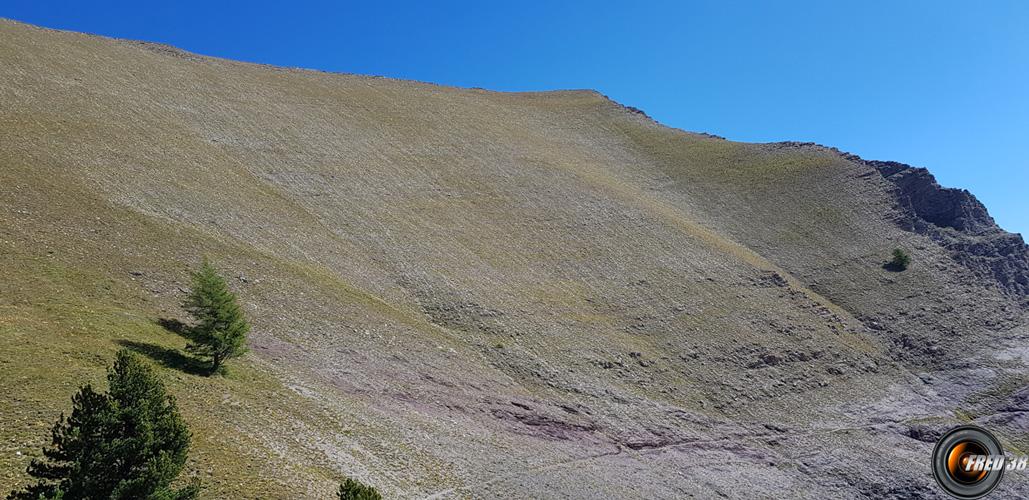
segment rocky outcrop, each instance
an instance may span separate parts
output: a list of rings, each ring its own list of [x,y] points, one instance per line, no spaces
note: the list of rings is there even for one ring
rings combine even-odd
[[[925,226],[930,224],[940,228],[952,228],[972,235],[989,234],[1000,230],[984,206],[967,190],[941,187],[936,181],[933,175],[925,168],[917,168],[898,162],[873,160],[863,162],[873,167],[885,178],[897,186],[901,204],[910,211],[913,216],[909,221],[912,231],[925,232]]]
[[[968,190],[942,187],[928,170],[893,161],[866,160],[856,155],[811,142],[785,141],[765,144],[769,149],[816,149],[838,155],[849,161],[872,168],[896,187],[895,195],[897,207],[903,215],[897,219],[897,224],[904,230],[928,236],[949,251],[953,259],[980,277],[995,282],[1004,293],[1022,300],[1023,304],[1029,305],[1029,248],[1020,234],[1007,232],[997,225],[983,204]]]
[[[967,190],[942,187],[927,169],[890,161],[867,161],[850,155],[850,159],[859,161],[874,168],[887,180],[895,185],[898,205],[906,215],[897,222],[906,230],[926,235],[950,251],[955,260],[979,276],[995,280],[1006,293],[1023,297],[1029,294],[1029,248],[1020,235],[1007,232],[998,226],[983,204]]]

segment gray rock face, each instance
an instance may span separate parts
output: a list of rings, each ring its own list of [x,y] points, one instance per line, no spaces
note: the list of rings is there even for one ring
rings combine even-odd
[[[898,162],[873,160],[864,162],[876,168],[882,176],[895,184],[898,188],[901,203],[912,211],[920,219],[911,222],[917,225],[919,221],[941,227],[947,227],[973,234],[980,234],[995,231],[998,227],[983,205],[968,190],[949,188],[944,188],[938,184],[933,175],[926,168],[917,168]]]
[[[951,258],[969,270],[977,277],[996,284],[1001,291],[1026,305],[1029,294],[1029,247],[1020,234],[1008,232],[998,226],[985,207],[972,193],[965,189],[947,188],[940,185],[928,169],[893,161],[866,160],[857,155],[812,142],[785,141],[766,144],[771,149],[805,149],[828,152],[849,161],[872,169],[895,186],[895,209],[904,215],[895,219],[896,224],[906,231],[926,236],[950,252]]]
[[[999,227],[981,202],[967,190],[941,187],[929,170],[891,161],[867,161],[858,159],[876,170],[897,187],[897,202],[908,212],[908,217],[898,222],[904,229],[928,236],[952,252],[952,257],[980,277],[994,279],[1006,293],[1023,296],[1029,293],[1029,248],[1019,234],[1008,233]]]

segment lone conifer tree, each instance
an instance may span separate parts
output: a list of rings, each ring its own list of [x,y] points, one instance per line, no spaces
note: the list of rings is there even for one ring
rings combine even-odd
[[[346,478],[340,485],[338,492],[338,500],[381,500],[382,498],[375,488],[364,484],[354,479]]]
[[[34,459],[26,470],[38,482],[9,496],[13,499],[62,498],[66,500],[99,498],[180,500],[194,498],[200,489],[197,481],[182,489],[171,489],[170,484],[182,470],[188,454],[190,434],[178,411],[176,403],[150,368],[127,350],[118,352],[114,366],[108,370],[109,393],[100,395],[88,383],[72,398],[73,408],[70,417],[61,416],[52,429],[52,444],[43,449],[43,459]]]
[[[192,315],[196,323],[189,331],[190,343],[186,349],[199,356],[210,358],[212,363],[212,372],[217,372],[226,360],[240,356],[246,352],[246,336],[250,328],[244,317],[235,295],[229,289],[225,281],[205,257],[199,270],[194,273],[192,279],[192,289],[184,304],[184,308]]]
[[[903,271],[907,269],[911,261],[910,255],[901,248],[895,248],[892,253],[892,259],[889,264],[894,269],[898,271]]]

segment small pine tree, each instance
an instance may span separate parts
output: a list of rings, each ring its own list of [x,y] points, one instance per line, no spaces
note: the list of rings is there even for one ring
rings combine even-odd
[[[382,498],[375,488],[364,484],[351,478],[346,478],[340,485],[338,492],[338,496],[339,500],[381,500]]]
[[[196,324],[187,331],[191,341],[187,348],[190,352],[202,357],[210,358],[213,372],[219,371],[226,360],[243,355],[246,351],[246,336],[250,328],[239,305],[235,294],[230,291],[225,281],[205,257],[199,270],[193,274],[191,291],[184,304],[184,308],[189,312]]]
[[[191,435],[180,416],[175,402],[150,368],[126,349],[117,354],[114,366],[108,370],[109,392],[105,394],[98,393],[87,383],[72,397],[73,407],[70,417],[61,416],[52,429],[52,444],[43,449],[43,459],[33,459],[27,470],[28,474],[37,479],[37,483],[10,495],[11,499],[83,499],[90,498],[182,500],[196,498],[200,485],[194,482],[182,489],[172,489],[169,484],[179,475],[186,461]]]
[[[891,266],[900,271],[906,270],[910,264],[911,258],[909,254],[900,248],[895,248],[892,253]]]

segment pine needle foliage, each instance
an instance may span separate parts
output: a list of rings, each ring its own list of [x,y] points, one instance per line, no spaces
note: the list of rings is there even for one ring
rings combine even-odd
[[[187,331],[190,342],[186,349],[193,354],[210,360],[212,373],[219,372],[227,360],[241,356],[246,352],[246,336],[250,329],[235,294],[229,289],[225,280],[205,257],[201,266],[192,276],[192,288],[183,306],[196,323]]]
[[[901,271],[906,270],[910,264],[911,258],[907,252],[900,248],[895,248],[892,253],[892,259],[889,264],[895,269]]]
[[[346,478],[340,485],[338,492],[338,496],[339,500],[381,500],[382,496],[377,491],[374,487],[369,486],[350,478]]]
[[[10,495],[10,499],[59,499],[70,500],[102,498],[121,499],[182,500],[195,498],[200,488],[195,481],[182,488],[174,489],[170,486],[182,470],[186,461],[190,443],[190,433],[179,413],[174,398],[166,393],[165,387],[149,366],[129,351],[123,350],[117,353],[115,364],[108,371],[109,390],[106,394],[98,393],[89,384],[82,386],[72,399],[71,416],[62,415],[52,428],[52,443],[43,449],[43,457],[32,461],[27,470],[28,474],[37,479],[36,483]]]

